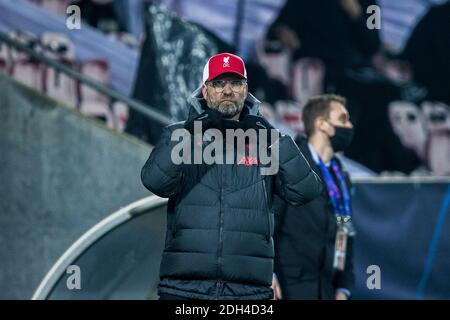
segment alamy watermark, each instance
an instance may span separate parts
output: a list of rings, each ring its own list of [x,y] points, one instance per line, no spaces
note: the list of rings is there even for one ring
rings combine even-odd
[[[71,5],[66,8],[67,17],[66,22],[66,27],[71,30],[76,29],[81,29],[81,10],[79,6],[75,5]],[[366,8],[366,13],[371,15],[366,19],[366,24],[367,28],[371,30],[376,29],[381,29],[381,8],[377,5],[371,5]]]
[[[66,273],[70,275],[67,279],[66,282],[66,287],[70,290],[81,290],[81,270],[79,266],[77,265],[71,265],[67,267],[66,272]]]
[[[381,270],[379,266],[377,265],[371,265],[367,267],[366,273],[371,276],[367,277],[366,285],[369,290],[373,290],[375,289],[380,290],[381,288]]]
[[[68,16],[66,20],[66,27],[70,30],[77,29],[81,29],[81,10],[79,6],[75,5],[71,5],[66,8],[66,12]]]
[[[172,132],[171,141],[180,141],[172,148],[171,155],[171,160],[175,165],[186,164],[235,164],[248,166],[255,165],[259,166],[261,175],[274,175],[278,173],[279,167],[279,131],[275,129],[248,129],[244,131],[243,129],[225,129],[225,137],[219,129],[207,129],[203,134],[201,121],[194,121],[194,135],[192,135],[184,128],[177,129]]]
[[[381,28],[381,8],[377,5],[370,5],[369,7],[368,5],[366,12],[367,14],[371,14],[368,18],[366,22],[366,24],[367,28],[371,30],[375,29],[380,30]]]

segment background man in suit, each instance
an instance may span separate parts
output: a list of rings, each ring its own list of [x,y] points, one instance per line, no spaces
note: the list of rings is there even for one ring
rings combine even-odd
[[[303,115],[306,137],[297,137],[296,142],[315,172],[321,177],[325,187],[321,195],[305,205],[298,207],[291,206],[280,199],[276,201],[277,227],[275,237],[275,273],[278,279],[273,285],[277,298],[290,299],[348,299],[354,281],[352,257],[354,231],[351,225],[350,181],[339,160],[335,157],[335,153],[343,150],[350,144],[353,134],[353,126],[350,121],[345,98],[335,95],[322,95],[310,99],[304,108]]]

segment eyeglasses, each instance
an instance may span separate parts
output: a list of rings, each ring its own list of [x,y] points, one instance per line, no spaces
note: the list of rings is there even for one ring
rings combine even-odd
[[[213,81],[208,81],[207,84],[209,84],[214,88],[216,93],[221,93],[224,89],[227,84],[230,84],[230,86],[233,92],[240,92],[243,88],[246,83],[247,83],[246,80],[229,80],[231,81],[223,80],[211,80]]]

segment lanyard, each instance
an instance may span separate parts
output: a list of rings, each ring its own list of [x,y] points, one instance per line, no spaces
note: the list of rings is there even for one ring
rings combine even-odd
[[[331,169],[334,173],[341,189],[340,191],[334,180],[330,171],[324,164],[320,158],[319,161],[319,167],[321,171],[325,181],[326,188],[338,222],[344,221],[345,222],[351,220],[352,212],[350,202],[350,195],[342,173],[335,159],[331,159]]]

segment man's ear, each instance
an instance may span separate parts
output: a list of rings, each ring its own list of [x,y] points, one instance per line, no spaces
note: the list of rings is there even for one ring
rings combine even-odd
[[[248,84],[245,84],[244,90],[244,94],[245,100],[247,98],[248,94]]]
[[[317,117],[314,122],[314,126],[316,129],[316,131],[320,131],[325,132],[327,131],[327,123],[324,118],[320,117]]]
[[[207,100],[207,87],[204,83],[202,86],[202,94],[204,99]]]

